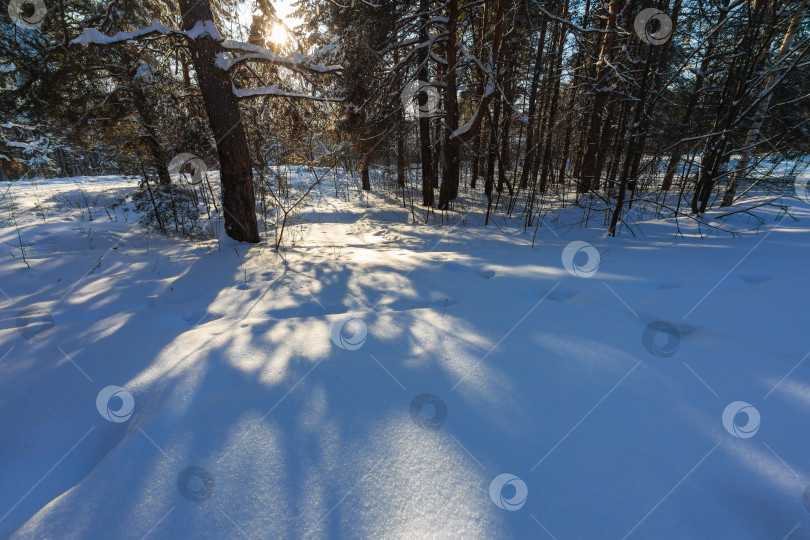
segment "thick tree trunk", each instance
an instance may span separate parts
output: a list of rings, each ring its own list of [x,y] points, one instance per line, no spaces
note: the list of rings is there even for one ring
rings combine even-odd
[[[228,74],[215,65],[220,48],[216,40],[207,34],[189,41],[189,47],[198,82],[216,144],[219,158],[222,189],[222,203],[225,216],[225,231],[232,239],[253,243],[260,241],[256,216],[252,172],[252,163],[237,100],[232,91],[232,84]],[[198,23],[205,23],[211,31],[215,31],[212,11],[208,0],[180,0],[179,4],[183,14],[182,29],[188,31]]]
[[[445,83],[446,89],[445,107],[446,111],[445,120],[443,128],[445,138],[442,150],[442,180],[438,207],[441,211],[449,209],[449,203],[457,197],[459,178],[459,145],[451,144],[450,140],[453,133],[458,126],[456,75],[456,34],[457,0],[447,0],[448,13],[447,30],[448,34],[446,55],[447,63]]]
[[[422,204],[427,207],[432,207],[434,203],[433,186],[435,182],[430,130],[430,119],[424,115],[420,115],[419,120],[420,149],[422,176]],[[417,58],[419,65],[417,76],[419,80],[426,84],[429,80],[427,64],[429,52],[426,44],[429,38],[428,28],[430,0],[420,0],[419,6],[420,12],[419,39],[423,46],[418,50]],[[418,97],[419,107],[422,111],[428,100],[428,96],[425,92],[421,92]]]
[[[507,8],[512,0],[498,0],[495,15],[495,20],[489,64],[486,75],[488,79],[487,88],[471,118],[459,134],[449,137],[443,151],[445,156],[455,156],[451,161],[448,157],[448,163],[457,162],[461,144],[472,139],[478,131],[485,116],[489,104],[496,94],[495,88],[496,81],[500,79],[498,66],[500,66],[501,48],[501,43],[504,33],[504,20]],[[485,190],[491,205],[492,175],[492,168],[494,163],[493,148],[497,147],[496,134],[490,133],[490,153]],[[496,117],[500,106],[496,104]],[[451,0],[452,4],[457,0]],[[491,125],[493,132],[495,127]],[[497,124],[497,117],[494,123]],[[455,92],[455,82],[453,84]],[[457,116],[457,111],[453,111]]]

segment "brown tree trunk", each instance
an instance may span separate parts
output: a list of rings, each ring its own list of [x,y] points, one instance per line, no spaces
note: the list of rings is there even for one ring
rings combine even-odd
[[[557,103],[559,99],[561,83],[560,77],[561,73],[561,65],[566,34],[565,27],[561,22],[558,26],[557,41],[557,49],[555,52],[554,65],[552,73],[554,80],[554,88],[549,109],[548,118],[544,131],[542,167],[540,178],[539,190],[541,193],[545,192],[549,174],[551,171],[552,143],[552,134],[555,128]],[[567,18],[569,4],[568,0],[565,0],[562,11],[562,19]],[[533,174],[536,177],[538,166],[533,166]]]
[[[419,115],[419,126],[422,178],[422,202],[424,206],[432,207],[434,203],[433,186],[435,182],[430,130],[430,119],[424,115]],[[419,80],[426,84],[428,80],[428,71],[427,64],[429,52],[426,44],[429,38],[428,33],[428,28],[430,0],[420,0],[419,6],[420,12],[420,21],[419,40],[423,46],[418,50],[417,59],[419,65],[417,76]],[[428,95],[424,92],[420,92],[418,99],[420,110],[428,103]]]
[[[644,65],[644,71],[640,87],[639,98],[635,105],[635,110],[633,122],[633,128],[631,132],[627,153],[623,163],[616,203],[613,211],[611,217],[608,234],[611,236],[615,236],[617,225],[621,216],[632,163],[636,152],[636,148],[640,140],[644,135],[645,128],[642,122],[646,105],[647,92],[648,88],[648,75],[652,57],[653,48],[655,45],[647,44],[647,59]]]
[[[544,16],[541,25],[541,30],[536,52],[534,68],[532,76],[528,106],[527,116],[529,123],[527,131],[526,145],[527,149],[521,173],[520,182],[520,189],[526,189],[528,185],[529,172],[533,164],[537,150],[534,143],[535,126],[540,120],[535,118],[536,103],[542,65],[543,49],[545,45],[545,38],[548,19]]]
[[[400,108],[397,117],[396,153],[397,171],[397,183],[398,187],[405,187],[405,153],[404,110]],[[398,95],[402,90],[402,81],[398,76],[396,89]],[[399,53],[395,51],[395,63],[399,63]]]
[[[586,61],[587,57],[583,48],[579,48],[574,56],[572,77],[569,86],[568,91],[570,95],[566,109],[568,117],[565,123],[566,126],[559,171],[558,175],[560,183],[564,186],[570,153],[572,134],[574,127],[578,122],[577,114],[574,109],[578,93],[577,88],[577,71],[584,71],[583,76],[587,75]],[[581,22],[581,27],[587,27],[590,10],[590,0],[586,0]],[[574,167],[577,169],[574,174],[575,180],[578,175],[578,165],[581,161],[576,158]]]
[[[606,22],[601,49],[597,66],[597,75],[595,83],[596,92],[590,118],[588,122],[587,141],[580,172],[581,178],[578,187],[579,193],[585,193],[594,188],[597,182],[601,171],[597,170],[597,156],[601,141],[600,132],[603,122],[603,112],[609,92],[606,88],[608,81],[612,74],[612,69],[610,59],[613,47],[616,23],[616,19],[622,4],[622,0],[611,0],[608,6]]]
[[[505,70],[503,90],[504,96],[503,117],[500,134],[500,150],[498,154],[499,159],[498,176],[498,181],[496,189],[499,195],[503,192],[504,184],[508,187],[510,195],[513,194],[513,189],[506,176],[511,158],[511,141],[510,137],[512,114],[511,107],[508,105],[513,102],[512,95],[512,86],[510,80],[512,76],[513,67],[510,62]],[[504,43],[506,49],[508,45]]]
[[[456,75],[456,34],[457,0],[447,0],[448,13],[447,30],[448,34],[446,52],[447,63],[445,80],[446,84],[446,95],[445,104],[446,114],[443,128],[444,134],[444,142],[442,150],[442,180],[438,207],[441,211],[449,209],[449,203],[456,198],[458,192],[459,174],[459,146],[449,144],[452,134],[458,126]]]
[[[487,38],[487,17],[488,3],[485,3],[481,18],[475,17],[474,22],[475,28],[473,32],[473,50],[477,57],[483,57],[484,46]],[[480,174],[482,144],[483,138],[480,128],[476,133],[473,144],[473,152],[471,158],[471,170],[470,189],[475,190],[477,186],[477,181]],[[480,100],[483,95],[486,81],[486,77],[482,75],[478,79],[476,83],[477,95]]]
[[[362,186],[362,191],[371,191],[370,180],[369,168],[368,161],[368,157],[366,154],[361,160],[360,167]]]
[[[491,203],[492,197],[492,193],[494,182],[494,170],[497,157],[498,133],[498,127],[500,119],[501,100],[499,95],[493,107],[493,111],[490,123],[490,130],[488,153],[487,169],[485,179],[485,194]]]
[[[733,55],[734,59],[730,68],[712,129],[713,136],[709,137],[706,144],[707,152],[701,162],[701,169],[691,206],[693,214],[705,213],[716,181],[728,162],[729,156],[726,151],[729,140],[729,131],[736,122],[743,106],[743,98],[759,59],[755,53],[755,46],[763,26],[762,22],[768,9],[764,2],[755,2],[748,26]],[[766,50],[764,45],[759,52]]]
[[[765,116],[770,104],[772,93],[768,93],[760,102],[752,124],[747,133],[742,154],[736,166],[736,170],[730,180],[720,207],[728,206],[732,204],[739,181],[747,175],[747,171],[752,153],[758,139]],[[808,6],[808,0],[801,0],[792,18],[774,62],[774,68],[780,64],[790,51],[796,34],[803,19]],[[773,84],[777,74],[773,71],[767,78],[763,88],[765,93]]]
[[[707,44],[705,53],[695,80],[694,86],[691,93],[682,119],[678,131],[678,141],[672,151],[667,169],[662,184],[661,188],[664,192],[669,190],[683,154],[684,144],[680,141],[687,132],[689,127],[694,110],[698,103],[702,91],[706,73],[710,66],[718,32],[716,32],[709,39],[711,40]],[[720,15],[715,26],[721,25],[727,16],[729,0],[725,0],[719,11]]]
[[[209,34],[188,40],[188,44],[200,89],[216,144],[220,163],[222,195],[226,234],[237,241],[256,243],[260,241],[256,216],[252,172],[252,163],[237,100],[232,91],[232,84],[228,74],[216,66],[217,55],[220,51],[218,43]],[[208,0],[180,0],[180,7],[183,14],[182,29],[188,31],[199,22],[205,22],[213,28],[213,14]]]
[[[480,131],[478,132],[474,138],[471,168],[470,188],[474,190],[477,184],[477,179],[479,175],[480,157],[482,137]]]
[[[405,151],[404,138],[402,134],[399,134],[397,141],[397,183],[398,187],[405,187]]]

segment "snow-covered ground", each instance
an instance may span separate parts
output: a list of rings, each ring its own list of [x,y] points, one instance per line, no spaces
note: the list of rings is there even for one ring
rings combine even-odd
[[[137,216],[111,204],[135,188],[135,180],[109,177],[16,182],[5,195],[0,266],[0,536],[19,538],[198,538],[352,537],[477,538],[810,538],[810,361],[810,306],[810,204],[792,199],[791,217],[760,209],[766,221],[756,233],[697,236],[694,225],[681,220],[681,238],[670,221],[641,224],[644,236],[605,238],[603,229],[584,229],[557,213],[539,229],[535,249],[521,228],[405,224],[410,211],[355,195],[347,203],[326,183],[304,211],[299,241],[279,256],[267,245],[245,246],[223,239],[200,243],[164,237],[137,224]],[[19,229],[30,270],[21,261]]]

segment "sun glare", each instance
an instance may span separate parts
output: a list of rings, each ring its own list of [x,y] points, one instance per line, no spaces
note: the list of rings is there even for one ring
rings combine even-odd
[[[278,45],[283,45],[287,42],[288,38],[288,33],[286,29],[282,25],[278,23],[274,23],[271,32],[270,40],[274,43]]]

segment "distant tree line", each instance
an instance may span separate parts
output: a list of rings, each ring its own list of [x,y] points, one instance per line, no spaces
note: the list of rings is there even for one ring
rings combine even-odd
[[[554,205],[578,204],[603,215],[610,234],[616,234],[633,207],[661,216],[700,217],[712,208],[732,206],[754,192],[776,200],[810,155],[810,0],[606,0],[417,0],[300,0],[296,16],[304,22],[289,44],[269,41],[273,25],[282,24],[269,1],[255,0],[250,25],[240,24],[237,0],[51,2],[41,22],[26,26],[37,6],[33,0],[18,20],[4,18],[0,30],[0,150],[5,170],[28,155],[50,155],[51,167],[69,175],[68,158],[82,148],[111,170],[150,175],[158,186],[171,184],[169,161],[180,152],[191,152],[219,171],[226,233],[238,240],[259,241],[256,205],[272,205],[282,186],[269,169],[280,163],[341,166],[357,171],[363,190],[390,189],[373,183],[373,170],[384,171],[404,201],[442,217],[457,212],[466,195],[483,201],[487,222],[495,213],[518,217],[530,228]],[[44,136],[27,138],[18,125],[31,127]]]

